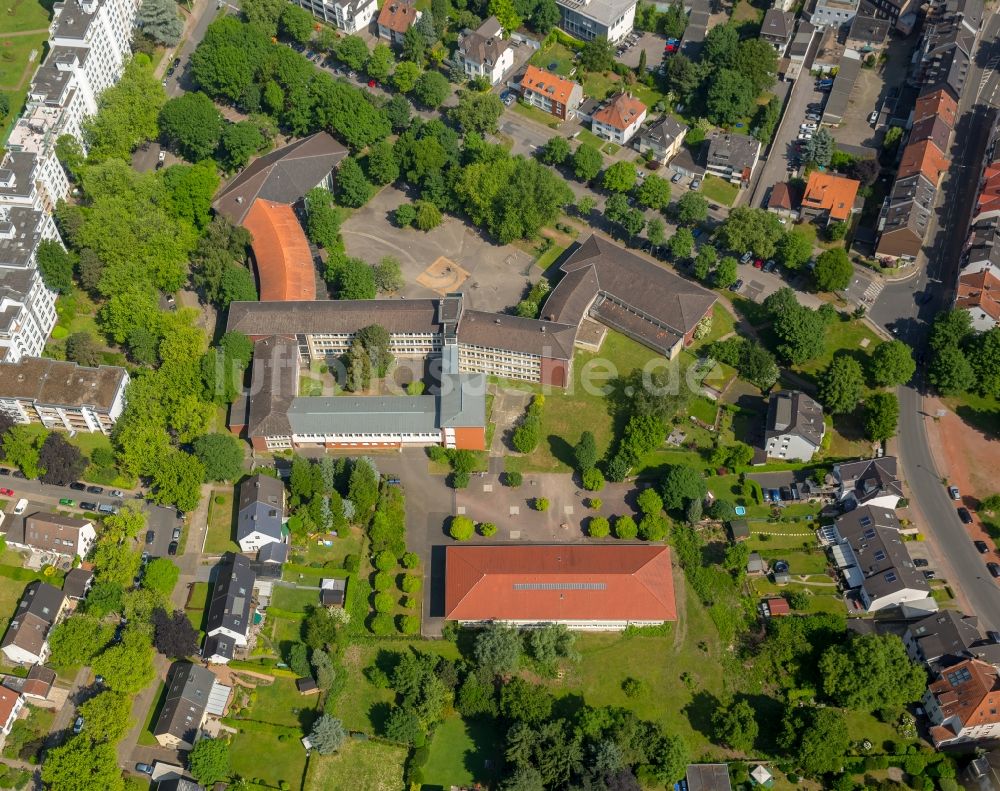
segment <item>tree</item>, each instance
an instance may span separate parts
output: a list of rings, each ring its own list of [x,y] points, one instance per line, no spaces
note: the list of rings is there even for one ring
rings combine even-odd
[[[450,109],[448,114],[450,119],[460,127],[464,133],[474,132],[485,135],[495,132],[497,128],[497,123],[504,110],[504,104],[497,95],[491,92],[484,93],[468,91],[460,91],[458,95],[458,105]]]
[[[364,39],[356,35],[349,35],[340,39],[335,48],[334,55],[337,59],[355,71],[362,71],[369,56],[369,51]]]
[[[876,384],[882,386],[892,386],[904,384],[910,380],[915,372],[916,366],[910,347],[898,339],[881,343],[876,347],[871,360],[871,376]]]
[[[154,488],[152,499],[159,504],[174,505],[180,510],[186,512],[195,510],[200,499],[200,488],[205,479],[205,470],[201,463],[195,456],[178,449],[171,449],[160,457],[151,477]],[[198,429],[203,431],[204,425],[200,424]]]
[[[903,641],[896,635],[871,635],[855,636],[843,644],[834,645],[825,650],[819,662],[824,694],[836,705],[869,712],[881,707],[901,707],[919,700],[926,687],[927,679],[923,668],[910,662]],[[863,677],[856,672],[858,667],[866,667]]]
[[[527,454],[532,452],[538,445],[541,439],[541,422],[540,417],[529,413],[514,430],[512,437],[512,443],[515,449],[520,453]]]
[[[87,732],[96,741],[104,741],[113,744],[121,740],[131,727],[132,723],[131,713],[132,697],[123,694],[106,690],[88,699],[79,706],[77,713],[84,718]]]
[[[751,79],[740,72],[732,69],[722,69],[714,75],[706,97],[707,116],[714,124],[730,126],[753,113],[757,93]]]
[[[576,468],[581,474],[595,467],[598,457],[595,439],[593,433],[586,429],[581,435],[581,437],[574,449],[574,456],[576,463]]]
[[[106,649],[95,659],[92,665],[94,672],[105,677],[105,685],[111,690],[130,695],[136,694],[148,684],[155,677],[149,636],[139,629],[126,629],[121,642]]]
[[[17,467],[29,479],[36,479],[39,475],[39,453],[45,437],[23,425],[16,425],[6,431],[3,437],[3,457],[8,463]]]
[[[753,707],[743,698],[718,708],[712,718],[713,735],[715,740],[733,749],[745,754],[752,752],[759,730]]]
[[[865,401],[865,435],[874,442],[883,442],[896,434],[899,415],[899,403],[896,394],[892,392],[880,392],[872,395]]]
[[[703,244],[698,250],[694,263],[693,272],[694,277],[704,282],[708,280],[709,275],[718,258],[716,249],[711,245],[707,244]]]
[[[352,300],[375,299],[377,292],[373,270],[364,260],[355,258],[345,258],[336,272],[335,279],[336,283],[337,299]]]
[[[144,2],[139,8],[136,17],[135,24],[143,33],[159,43],[169,47],[176,45],[180,40],[183,33],[184,23],[179,14],[176,3],[172,0],[151,0],[148,3]]]
[[[777,243],[784,233],[783,227],[776,215],[763,209],[740,206],[733,209],[718,231],[718,240],[732,251],[752,251],[762,257],[768,258],[774,255]]]
[[[580,181],[589,182],[597,176],[603,165],[603,157],[597,148],[587,143],[582,143],[577,148],[572,157],[572,165],[575,177]]]
[[[422,73],[420,66],[416,63],[410,60],[405,60],[398,63],[393,73],[392,82],[398,92],[405,94],[409,93],[414,90],[419,79]],[[409,111],[408,103],[406,103],[407,122],[408,121]],[[399,128],[398,124],[393,124],[394,128]],[[405,123],[401,125],[405,127]]]
[[[738,280],[738,261],[734,258],[730,256],[726,256],[718,264],[715,271],[715,283],[718,288],[727,288]]]
[[[154,76],[152,66],[147,57],[138,56],[129,61],[118,83],[104,91],[100,96],[98,113],[84,121],[84,131],[90,163],[99,163],[111,158],[125,161],[142,142],[153,139],[159,134],[158,119],[159,111],[167,99],[161,81]],[[92,205],[89,219],[93,220],[94,208]]]
[[[365,204],[371,197],[373,190],[372,185],[368,181],[358,161],[352,157],[347,157],[339,165],[336,176],[337,199],[342,205],[356,208]]]
[[[940,351],[947,347],[958,347],[972,334],[971,317],[968,311],[953,309],[938,314],[933,322],[929,339],[929,345],[933,351]]]
[[[257,125],[248,121],[242,121],[235,123],[225,124],[222,129],[219,146],[220,154],[220,163],[229,171],[237,170],[246,165],[252,155],[264,147],[266,142]]]
[[[783,731],[779,738],[779,744],[793,755],[801,768],[809,774],[816,775],[837,771],[841,768],[851,740],[843,714],[834,708],[789,708],[786,714]]]
[[[700,500],[705,496],[707,489],[703,476],[695,468],[684,465],[670,465],[660,487],[664,505],[669,511],[686,507],[687,502],[695,499]]]
[[[679,224],[692,226],[704,221],[707,217],[708,207],[707,199],[700,192],[688,191],[678,200],[676,207],[676,216]]]
[[[415,224],[418,229],[427,232],[440,225],[443,218],[441,212],[438,207],[428,201],[418,201],[416,204],[416,211]]]
[[[427,71],[419,77],[414,88],[414,95],[426,108],[435,109],[441,106],[450,93],[448,81],[443,75],[436,71]]]
[[[220,738],[203,738],[197,742],[188,757],[188,767],[193,777],[201,784],[207,786],[211,785],[218,781],[227,779],[230,774],[230,747],[227,740]]]
[[[976,378],[976,389],[981,394],[995,397],[1000,396],[1000,329],[994,327],[976,335],[968,350],[968,359]]]
[[[678,260],[690,258],[694,249],[694,238],[692,232],[687,228],[681,226],[668,242],[667,246],[673,258]]]
[[[648,220],[646,232],[647,238],[654,247],[661,247],[666,243],[665,228],[663,220],[657,217]]]
[[[583,472],[582,477],[582,481],[584,488],[588,491],[601,491],[605,484],[605,479],[603,474],[600,469],[593,467]]]
[[[878,178],[881,169],[877,159],[873,158],[862,158],[852,161],[848,169],[849,175],[860,182],[862,188],[867,188],[872,186]]]
[[[475,530],[474,522],[470,518],[463,516],[455,516],[451,518],[449,528],[449,535],[457,541],[467,541],[473,537]]]
[[[825,167],[829,166],[833,151],[835,142],[830,132],[824,127],[816,132],[810,140],[806,141],[805,152],[805,156],[806,160],[812,162],[820,167]]]
[[[492,623],[476,636],[473,652],[478,667],[493,676],[500,675],[504,676],[512,674],[518,669],[522,650],[521,635],[515,627],[500,623]]]
[[[63,744],[46,752],[41,774],[43,782],[50,788],[66,791],[92,791],[95,787],[104,791],[125,791],[125,784],[119,767],[114,742],[95,743],[85,734],[79,734]]]
[[[308,738],[312,747],[318,751],[320,755],[326,755],[337,752],[346,740],[347,734],[340,720],[328,714],[323,714],[315,722]]]
[[[818,387],[819,399],[831,414],[844,414],[852,412],[860,399],[864,384],[863,371],[857,360],[847,355],[837,355],[820,376]]]
[[[570,156],[570,147],[566,138],[557,135],[550,138],[542,148],[539,155],[543,163],[550,165],[559,165],[564,163]]]
[[[612,192],[625,193],[632,189],[635,184],[636,178],[635,166],[632,162],[623,160],[614,163],[606,169],[602,178],[602,184],[603,188]]]
[[[355,339],[364,349],[370,359],[375,374],[380,377],[385,377],[393,361],[393,357],[390,351],[391,340],[388,331],[380,325],[374,324],[363,328],[356,333]]]
[[[424,728],[417,714],[412,709],[394,706],[385,721],[384,734],[387,739],[404,744],[409,744],[415,746],[424,744],[426,737]]]
[[[812,241],[804,232],[793,230],[786,233],[781,237],[776,246],[776,259],[785,267],[792,270],[800,269],[812,256]]]
[[[367,169],[369,178],[376,184],[381,185],[392,183],[399,177],[400,170],[398,160],[392,144],[387,141],[383,141],[374,145],[369,151],[367,161]]]
[[[814,277],[817,288],[822,291],[838,291],[844,289],[850,284],[854,271],[846,250],[838,247],[824,252],[818,257],[814,271]]]
[[[169,144],[174,147],[187,159],[192,162],[198,162],[213,155],[220,143],[223,127],[223,118],[210,98],[202,92],[193,92],[170,99],[164,104],[159,116],[159,128]]]
[[[610,533],[610,523],[607,518],[599,516],[595,516],[588,522],[588,534],[594,538],[606,538]]]
[[[389,256],[381,258],[380,262],[373,267],[373,271],[376,287],[380,293],[393,293],[402,289],[405,283],[401,270],[400,264],[398,260]]]
[[[654,174],[649,174],[644,178],[637,191],[636,198],[639,204],[648,208],[659,210],[667,206],[670,202],[671,192],[670,184],[668,180]]]
[[[154,646],[159,653],[172,658],[179,658],[191,656],[197,653],[198,649],[199,635],[184,612],[176,609],[172,614],[168,614],[163,608],[157,608],[152,615],[152,622],[154,629]],[[168,559],[157,559],[170,563],[171,567],[176,568]]]
[[[774,85],[777,68],[777,53],[773,46],[761,39],[755,37],[741,40],[737,48],[733,62],[734,69],[750,80],[757,95],[766,91]]]
[[[156,558],[147,563],[142,579],[142,587],[158,594],[165,600],[169,598],[179,578],[179,568],[168,558]]]
[[[45,438],[39,453],[38,465],[42,472],[41,479],[43,483],[58,485],[67,485],[79,479],[87,467],[87,459],[78,448],[70,444],[60,432],[52,432]]]
[[[522,21],[512,0],[490,0],[488,4],[488,11],[490,16],[496,16],[503,30],[509,33],[517,30],[521,25]]]
[[[46,287],[54,291],[65,293],[71,289],[74,262],[73,256],[69,253],[56,241],[45,239],[39,243],[36,254],[37,266],[41,274]]]
[[[213,433],[201,436],[194,441],[193,446],[195,455],[201,463],[205,470],[206,479],[210,481],[233,481],[241,476],[244,457],[243,444],[232,434]]]
[[[365,64],[365,71],[369,77],[381,83],[387,80],[393,68],[395,61],[391,48],[383,42],[377,43],[368,57]]]
[[[614,49],[606,37],[598,36],[586,42],[580,51],[579,60],[581,67],[587,72],[602,72],[611,70],[614,64]]]
[[[403,42],[403,56],[406,62],[411,62],[419,68],[424,64],[428,44],[424,35],[414,24],[404,33]]]
[[[617,516],[614,522],[614,532],[616,537],[621,540],[634,540],[638,534],[638,528],[633,518],[628,515]]]
[[[57,667],[65,667],[88,664],[104,647],[112,638],[115,626],[103,622],[96,616],[88,614],[77,614],[62,621],[53,628],[49,636],[50,662]]]
[[[820,355],[823,350],[827,324],[831,317],[831,309],[812,310],[799,304],[794,293],[788,287],[783,287],[766,298],[763,304],[767,313],[772,319],[774,331],[780,340],[777,350],[780,355],[794,364],[799,364]]]
[[[533,684],[516,676],[501,687],[500,692],[500,712],[509,722],[523,722],[531,724],[538,724],[550,718],[554,701],[553,697],[541,684]]]
[[[560,12],[555,0],[538,0],[531,14],[530,22],[533,29],[545,37],[558,23],[560,19]]]

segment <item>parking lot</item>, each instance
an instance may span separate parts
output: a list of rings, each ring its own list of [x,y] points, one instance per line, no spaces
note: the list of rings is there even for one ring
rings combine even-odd
[[[641,51],[646,51],[647,68],[654,69],[659,66],[662,61],[667,38],[663,35],[647,32],[634,31],[633,36],[623,40],[616,51],[620,50],[621,54],[616,57],[618,61],[632,68],[636,68],[639,63]],[[631,44],[624,49],[620,48],[627,43]]]

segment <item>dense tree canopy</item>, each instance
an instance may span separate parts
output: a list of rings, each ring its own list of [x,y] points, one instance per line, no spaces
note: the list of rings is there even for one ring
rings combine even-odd
[[[169,99],[162,107],[159,117],[159,128],[169,144],[173,146],[189,161],[196,162],[212,156],[219,145],[223,129],[223,118],[210,98],[202,92],[182,93],[179,97]]]
[[[159,131],[157,121],[160,110],[167,98],[160,82],[154,75],[152,65],[147,56],[137,55],[129,61],[119,82],[102,93],[98,102],[100,112],[84,121],[84,133],[87,143],[89,160],[97,162],[111,158],[126,160],[141,143],[155,138]]]
[[[878,708],[903,706],[918,701],[926,688],[927,678],[923,668],[911,662],[901,639],[893,634],[881,635],[871,634],[852,638],[843,645],[831,647],[822,655],[819,668],[823,679],[823,692],[836,704],[844,707],[868,711]],[[867,668],[863,675],[856,672],[859,667]]]

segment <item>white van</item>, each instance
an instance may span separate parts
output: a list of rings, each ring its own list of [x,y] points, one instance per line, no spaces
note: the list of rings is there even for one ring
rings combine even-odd
[[[21,498],[17,502],[13,511],[14,515],[20,515],[24,513],[28,506],[29,502],[26,498]]]

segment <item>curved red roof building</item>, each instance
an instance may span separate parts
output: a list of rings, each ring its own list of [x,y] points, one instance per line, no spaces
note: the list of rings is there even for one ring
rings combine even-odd
[[[631,625],[653,625],[676,620],[676,614],[670,552],[665,545],[567,545],[449,546],[446,551],[445,618],[466,623],[501,621],[519,625],[561,623],[573,629],[616,631]]]
[[[243,225],[252,235],[252,248],[257,270],[261,301],[316,300],[316,277],[311,250],[298,219],[290,205],[257,198],[243,220]]]

